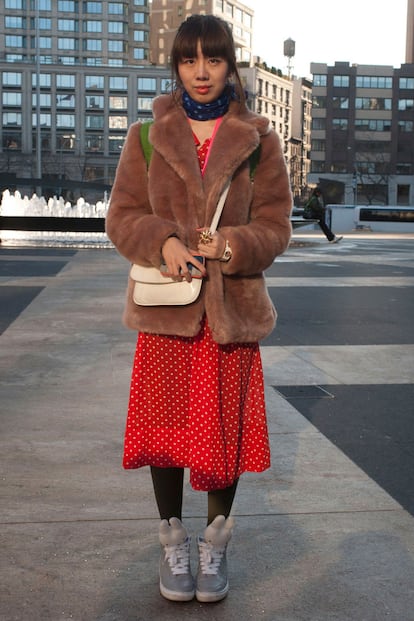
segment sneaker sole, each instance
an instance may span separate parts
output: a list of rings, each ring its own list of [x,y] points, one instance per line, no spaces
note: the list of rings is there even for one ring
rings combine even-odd
[[[169,600],[174,601],[191,601],[194,597],[195,593],[194,591],[190,592],[179,592],[170,590],[166,588],[160,582],[160,592],[163,597]]]
[[[208,603],[215,602],[219,601],[223,599],[227,596],[229,589],[228,583],[221,591],[215,592],[208,592],[196,591],[196,598],[199,602]]]

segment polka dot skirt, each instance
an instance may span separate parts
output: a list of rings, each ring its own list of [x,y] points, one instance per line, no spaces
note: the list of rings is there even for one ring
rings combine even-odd
[[[123,465],[127,470],[149,465],[157,467],[182,467],[190,469],[190,483],[195,490],[208,491],[229,487],[245,471],[260,472],[270,467],[270,453],[265,409],[263,375],[258,343],[219,345],[213,339],[206,318],[198,335],[192,338],[187,338],[139,333],[132,373],[125,437]],[[199,149],[200,166],[203,167],[210,141]]]

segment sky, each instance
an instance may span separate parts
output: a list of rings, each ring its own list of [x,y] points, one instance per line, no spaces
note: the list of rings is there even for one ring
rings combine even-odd
[[[301,77],[311,76],[310,62],[319,62],[333,65],[337,61],[346,61],[352,64],[389,65],[398,67],[405,62],[407,0],[241,0],[244,4],[254,9],[253,52],[269,65],[287,72],[287,60],[283,54],[283,42],[290,37],[295,41],[295,56],[292,60],[292,74]]]

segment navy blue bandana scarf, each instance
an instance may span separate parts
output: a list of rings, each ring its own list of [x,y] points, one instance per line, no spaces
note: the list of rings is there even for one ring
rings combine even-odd
[[[224,115],[228,110],[231,99],[235,99],[236,97],[234,87],[230,87],[225,89],[220,97],[212,102],[203,104],[204,103],[199,103],[192,99],[186,91],[183,91],[182,101],[185,112],[190,119],[204,121],[218,118]]]

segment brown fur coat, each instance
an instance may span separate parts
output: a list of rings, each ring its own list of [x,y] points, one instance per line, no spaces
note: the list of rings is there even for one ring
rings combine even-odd
[[[287,247],[291,233],[290,216],[292,201],[287,172],[278,137],[269,128],[268,120],[243,108],[233,101],[216,134],[203,179],[201,175],[191,128],[183,109],[167,94],[154,100],[153,112],[155,121],[150,130],[150,140],[154,148],[148,173],[140,142],[138,122],[131,126],[120,158],[112,191],[106,225],[107,234],[118,250],[129,262],[159,267],[162,259],[161,248],[168,237],[175,233],[189,248],[196,248],[198,237],[196,229],[210,224],[220,193],[231,174],[232,182],[218,229],[229,242],[234,254],[229,262],[207,261],[208,278],[204,281],[200,297],[191,305],[180,307],[138,307],[132,300],[132,281],[129,282],[124,319],[126,326],[138,331],[191,337],[198,333],[202,319],[206,313],[213,337],[218,343],[255,342],[267,336],[275,325],[276,313],[266,289],[263,272]],[[261,142],[260,160],[252,183],[249,172],[249,156]]]

